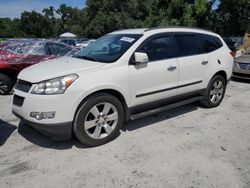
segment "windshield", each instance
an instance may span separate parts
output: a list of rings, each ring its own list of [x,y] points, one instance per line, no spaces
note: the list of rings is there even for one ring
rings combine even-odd
[[[12,43],[2,49],[5,50],[18,54],[23,55],[45,55],[45,52],[44,47],[46,43],[47,42],[30,41],[29,42],[25,41],[27,42],[22,42]]]
[[[74,56],[72,57],[78,58],[107,63],[111,63],[117,61],[134,43],[143,35],[139,34],[109,34],[97,40],[93,43],[92,43],[87,47],[82,50]]]

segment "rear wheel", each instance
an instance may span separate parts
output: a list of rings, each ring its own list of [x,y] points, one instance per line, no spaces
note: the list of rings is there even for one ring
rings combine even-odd
[[[73,126],[75,136],[77,137],[79,141],[85,145],[90,146],[96,146],[104,144],[112,140],[118,136],[121,127],[123,123],[123,109],[122,105],[118,99],[111,95],[102,93],[89,98],[86,102],[82,104],[76,115],[74,122],[74,128]]]
[[[9,94],[12,89],[13,89],[14,83],[14,82],[11,78],[4,74],[0,73],[0,95],[4,95]]]
[[[226,89],[226,80],[220,75],[215,75],[211,80],[208,85],[205,96],[205,99],[201,101],[201,105],[202,104],[207,107],[211,108],[216,107],[221,103],[224,97]]]

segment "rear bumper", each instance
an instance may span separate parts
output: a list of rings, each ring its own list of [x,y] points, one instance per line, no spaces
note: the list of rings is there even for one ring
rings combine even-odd
[[[72,136],[72,122],[68,122],[55,124],[51,124],[49,125],[45,124],[35,123],[25,119],[25,118],[20,115],[14,111],[12,111],[13,114],[19,118],[25,123],[39,131],[40,133],[44,135],[52,138],[56,140],[67,140],[71,138]]]

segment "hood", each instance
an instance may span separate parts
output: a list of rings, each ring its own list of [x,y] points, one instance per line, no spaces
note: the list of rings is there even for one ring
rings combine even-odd
[[[235,58],[235,62],[246,63],[250,63],[250,55],[242,55],[242,56]]]
[[[94,62],[91,61],[74,58],[68,57],[63,57],[57,59],[44,62],[31,66],[21,71],[19,75],[18,74],[18,79],[24,80],[32,83],[36,83],[42,81],[50,79],[76,73],[76,74],[80,72],[87,71],[95,69],[97,69],[104,66],[106,64],[102,63]]]

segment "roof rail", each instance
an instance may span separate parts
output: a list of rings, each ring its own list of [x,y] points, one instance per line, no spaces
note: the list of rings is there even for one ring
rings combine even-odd
[[[168,29],[169,27],[169,29],[173,28],[177,28],[190,29],[194,29],[204,31],[210,32],[214,33],[215,32],[205,29],[192,27],[182,26],[162,26],[158,27],[155,27],[146,29],[145,32],[153,30],[162,29]]]

